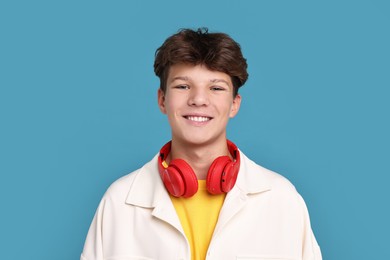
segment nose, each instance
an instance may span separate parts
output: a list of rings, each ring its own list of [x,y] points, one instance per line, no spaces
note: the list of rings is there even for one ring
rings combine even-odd
[[[208,94],[206,90],[201,88],[191,88],[190,93],[188,100],[188,105],[191,106],[205,106],[209,105],[209,99]]]

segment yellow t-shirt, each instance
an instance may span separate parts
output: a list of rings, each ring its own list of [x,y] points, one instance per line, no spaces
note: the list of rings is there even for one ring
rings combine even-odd
[[[171,196],[172,201],[181,222],[182,226],[191,248],[191,260],[204,260],[206,257],[207,251],[218,219],[219,213],[225,198],[225,194],[217,195],[213,195],[209,194],[206,188],[206,180],[198,180],[198,190],[196,194],[189,198],[178,198]]]

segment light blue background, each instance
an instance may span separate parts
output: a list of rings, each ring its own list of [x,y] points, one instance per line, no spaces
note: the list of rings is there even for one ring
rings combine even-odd
[[[390,6],[388,1],[128,1],[1,1],[0,6],[0,158],[1,187],[0,192],[0,259],[70,260],[79,258],[87,231],[101,197],[111,182],[146,163],[170,137],[169,126],[155,103],[158,81],[153,72],[154,52],[164,39],[180,28],[206,26],[212,31],[227,32],[240,43],[248,60],[250,79],[241,91],[243,102],[240,113],[229,125],[229,136],[247,155],[260,164],[282,174],[291,180],[305,199],[311,215],[312,226],[326,260],[390,259],[390,188],[390,137],[389,106],[390,90]]]

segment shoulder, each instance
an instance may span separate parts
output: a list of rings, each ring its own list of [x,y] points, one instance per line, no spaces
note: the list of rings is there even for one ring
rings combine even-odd
[[[125,200],[130,188],[131,188],[138,175],[142,168],[140,168],[123,176],[116,180],[112,183],[110,185],[107,189],[103,197],[103,199],[108,200],[112,200],[116,201],[119,199],[124,201]]]
[[[270,185],[274,191],[290,193],[297,193],[296,187],[295,187],[291,181],[284,176],[272,170],[271,170],[259,165],[256,166],[259,168],[259,174],[261,174],[270,184]]]
[[[244,161],[245,165],[242,178],[246,178],[245,182],[241,180],[241,186],[246,186],[247,193],[253,196],[249,196],[255,200],[267,201],[268,210],[276,210],[276,212],[286,212],[286,214],[290,216],[295,215],[298,217],[303,217],[306,213],[307,209],[304,200],[290,180],[278,173],[257,164],[246,157]]]
[[[252,194],[254,199],[265,199],[275,208],[292,210],[296,212],[303,212],[307,209],[304,200],[290,180],[276,172],[259,165],[248,158],[244,155],[242,155],[243,159],[242,171],[239,175],[240,179],[239,185],[241,189],[248,194]],[[301,210],[296,211],[297,209]]]
[[[104,199],[113,202],[122,204],[149,205],[153,199],[154,194],[159,193],[163,187],[162,182],[159,175],[157,165],[157,154],[153,159],[138,169],[120,178],[111,184],[104,195]]]
[[[246,187],[250,191],[262,189],[265,190],[271,190],[275,192],[289,193],[289,194],[297,192],[294,185],[285,177],[278,173],[264,167],[258,164],[247,157],[241,153],[242,163],[239,176],[241,185]]]

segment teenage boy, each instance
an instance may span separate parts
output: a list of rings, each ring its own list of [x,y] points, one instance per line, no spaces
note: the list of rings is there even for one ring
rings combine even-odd
[[[247,80],[247,64],[239,45],[227,35],[222,33],[209,33],[204,29],[195,30],[184,29],[168,38],[157,51],[154,65],[155,73],[160,79],[160,87],[158,91],[158,104],[161,111],[166,114],[171,128],[171,139],[151,161],[136,171],[114,182],[103,197],[90,228],[81,257],[82,260],[179,259],[193,260],[208,259],[224,260],[237,259],[293,259],[316,260],[321,259],[320,250],[312,231],[305,203],[292,185],[283,177],[256,164],[246,157],[226,136],[227,122],[239,112],[241,100],[238,90]]]

